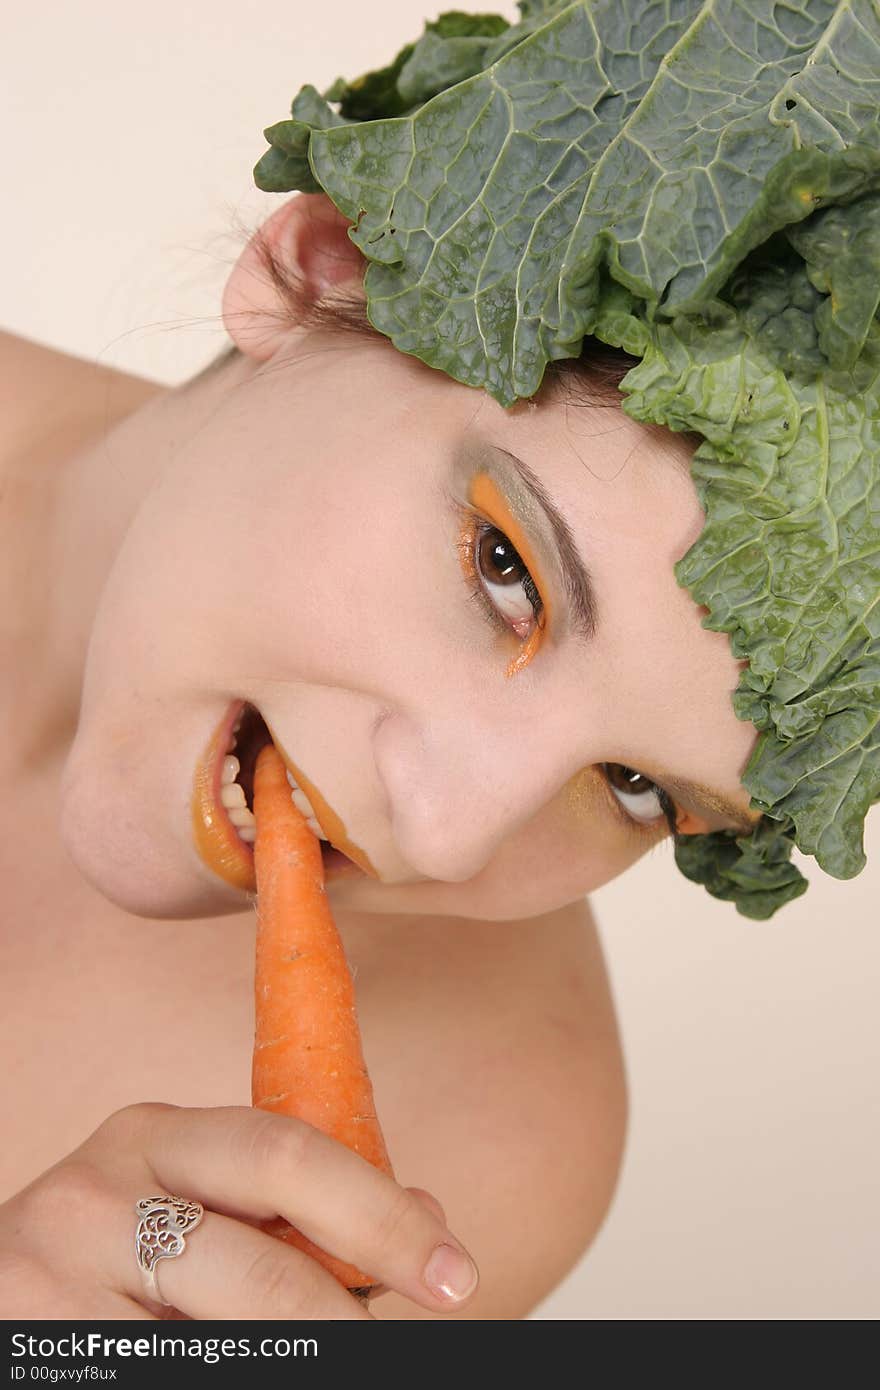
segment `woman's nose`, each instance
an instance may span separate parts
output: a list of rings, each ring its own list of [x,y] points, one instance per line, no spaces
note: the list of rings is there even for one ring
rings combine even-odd
[[[390,714],[382,721],[373,738],[376,765],[388,799],[395,847],[410,869],[429,878],[445,882],[468,881],[484,868],[501,844],[553,797],[576,769],[571,753],[565,754],[564,741],[543,728],[539,739],[525,737],[520,727],[507,733],[455,720],[418,725],[403,715]]]

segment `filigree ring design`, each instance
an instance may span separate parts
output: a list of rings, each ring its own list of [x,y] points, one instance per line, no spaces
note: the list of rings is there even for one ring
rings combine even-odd
[[[136,1202],[135,1209],[139,1217],[135,1235],[135,1252],[149,1298],[168,1307],[159,1289],[156,1266],[161,1259],[176,1257],[182,1254],[186,1247],[185,1234],[193,1230],[203,1220],[204,1208],[200,1203],[169,1195],[159,1195],[141,1199]]]

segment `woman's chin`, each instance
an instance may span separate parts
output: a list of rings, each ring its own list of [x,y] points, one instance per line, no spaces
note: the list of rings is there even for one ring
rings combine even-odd
[[[69,759],[61,781],[58,827],[64,849],[76,868],[99,894],[130,914],[156,919],[182,919],[220,916],[248,910],[247,895],[212,875],[180,833],[177,837],[167,819],[155,826],[132,806],[131,783],[74,752]]]

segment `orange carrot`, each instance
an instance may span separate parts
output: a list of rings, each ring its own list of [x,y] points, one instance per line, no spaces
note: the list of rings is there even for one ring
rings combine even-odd
[[[259,750],[254,774],[255,866],[258,897],[255,982],[256,1026],[252,1079],[253,1106],[300,1118],[349,1147],[390,1176],[393,1172],[375,1111],[371,1084],[365,1065],[356,1014],[353,981],[325,893],[320,843],[294,804],[283,761],[272,743]],[[351,1291],[364,1291],[376,1280],[323,1250],[279,1217],[262,1228],[313,1257]]]

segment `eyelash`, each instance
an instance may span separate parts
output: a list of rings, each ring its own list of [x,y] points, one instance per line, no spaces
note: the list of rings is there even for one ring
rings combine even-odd
[[[469,584],[470,594],[491,626],[505,635],[517,635],[487,594],[478,559],[479,548],[486,535],[493,533],[503,539],[517,557],[523,571],[523,577],[519,582],[532,607],[535,621],[540,627],[544,624],[544,604],[533,578],[514,545],[500,528],[470,510],[459,505],[457,509],[464,525],[457,546]],[[601,764],[600,770],[608,792],[608,798],[617,817],[626,828],[637,835],[654,835],[658,821],[643,822],[630,815],[615,795],[605,769],[611,764]],[[662,813],[673,839],[677,836],[678,810],[667,792],[657,784],[645,778],[657,797]]]
[[[486,590],[478,559],[480,545],[487,535],[494,534],[501,538],[516,556],[523,571],[522,578],[518,581],[532,608],[535,622],[541,628],[544,624],[544,603],[533,578],[514,545],[499,527],[466,508],[459,506],[458,511],[464,524],[457,546],[468,579],[470,594],[491,626],[504,635],[518,637],[518,635],[493,602]]]

